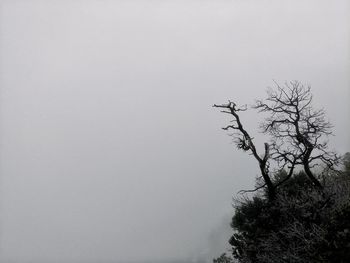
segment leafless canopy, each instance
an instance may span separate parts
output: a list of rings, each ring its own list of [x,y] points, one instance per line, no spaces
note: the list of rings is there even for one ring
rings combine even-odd
[[[244,127],[239,116],[240,111],[245,111],[248,107],[237,107],[235,103],[230,101],[226,104],[214,105],[214,107],[221,108],[223,113],[230,114],[233,118],[231,124],[223,128],[225,130],[235,130],[235,141],[238,148],[250,152],[259,163],[259,167],[270,197],[274,198],[277,187],[291,177],[296,166],[302,166],[306,174],[316,187],[322,188],[322,185],[312,171],[313,167],[322,163],[331,169],[336,165],[339,159],[335,153],[328,150],[328,142],[327,137],[332,134],[331,130],[332,126],[326,118],[325,113],[323,109],[314,109],[312,106],[312,96],[310,86],[306,87],[296,80],[285,84],[283,87],[276,83],[276,89],[269,89],[265,100],[257,100],[253,108],[260,112],[267,113],[267,117],[260,125],[262,132],[269,135],[271,139],[269,143],[265,143],[265,151],[261,158],[258,154],[253,139]],[[278,182],[273,182],[269,173],[269,162],[275,161],[278,167],[287,171],[286,177]]]
[[[325,164],[328,168],[333,168],[339,159],[334,152],[328,151],[328,142],[327,137],[332,134],[331,130],[332,126],[325,116],[325,111],[322,109],[314,109],[312,106],[312,96],[310,86],[306,87],[296,80],[286,84],[282,87],[276,83],[276,90],[268,90],[268,95],[265,101],[258,100],[253,107],[261,112],[268,113],[268,116],[261,125],[262,131],[267,134],[271,135],[271,147],[272,156],[284,169],[286,166],[293,167],[296,165],[302,165],[306,174],[316,186],[322,187],[320,183],[314,175],[311,168],[321,163]]]

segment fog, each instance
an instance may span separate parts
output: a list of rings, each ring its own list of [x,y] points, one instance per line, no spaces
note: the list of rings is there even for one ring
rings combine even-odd
[[[256,98],[263,98],[267,87],[290,80],[299,80],[312,86],[315,106],[324,107],[334,127],[334,136],[330,138],[330,146],[342,154],[350,150],[350,104],[349,1],[221,0],[77,1],[0,1],[0,261],[5,263],[36,262],[102,262],[209,261],[224,251],[231,232],[229,225],[232,214],[232,198],[239,190],[253,188],[258,169],[251,156],[238,152],[229,136],[220,129],[230,120],[210,106],[215,103],[225,103],[229,98],[241,104],[252,104]],[[252,110],[241,117],[255,138],[260,150],[265,138],[256,134],[260,117]]]

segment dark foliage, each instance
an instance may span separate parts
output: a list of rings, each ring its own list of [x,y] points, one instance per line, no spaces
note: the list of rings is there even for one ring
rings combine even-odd
[[[232,256],[239,262],[262,262],[266,263],[289,262],[301,263],[306,262],[332,262],[342,263],[349,262],[350,254],[350,178],[341,174],[328,174],[325,179],[325,186],[323,192],[313,185],[304,173],[298,173],[282,186],[273,202],[269,201],[264,195],[256,193],[254,197],[250,199],[246,198],[237,203],[231,225],[235,232],[229,241],[232,248]]]

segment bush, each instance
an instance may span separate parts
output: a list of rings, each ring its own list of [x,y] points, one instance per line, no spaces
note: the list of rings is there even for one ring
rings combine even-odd
[[[232,248],[232,256],[240,262],[268,263],[289,262],[301,263],[305,262],[332,262],[336,263],[349,262],[350,252],[350,177],[345,173],[324,175],[324,186],[323,191],[313,186],[303,172],[295,175],[280,188],[274,201],[269,201],[264,193],[257,193],[251,198],[245,198],[235,203],[235,212],[231,225],[235,232],[229,241]],[[221,257],[215,260],[224,260]],[[225,261],[213,261],[219,263]]]

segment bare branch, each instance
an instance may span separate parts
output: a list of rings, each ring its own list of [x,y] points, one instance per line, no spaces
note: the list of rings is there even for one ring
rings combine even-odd
[[[269,157],[269,145],[265,142],[265,151],[262,159],[257,152],[253,139],[244,127],[239,117],[238,112],[247,110],[246,105],[245,107],[237,108],[234,102],[229,101],[227,104],[214,104],[213,107],[220,108],[225,108],[224,113],[230,113],[233,118],[234,125],[229,125],[223,128],[223,130],[234,130],[239,132],[236,136],[235,142],[237,147],[242,150],[251,153],[258,162],[260,171],[263,178],[268,189],[269,197],[270,199],[274,199],[275,193],[275,188],[270,177],[268,169],[269,165],[268,161]]]
[[[237,193],[239,194],[243,194],[248,193],[255,192],[265,187],[266,185],[266,183],[264,183],[264,184],[260,186],[255,188],[256,189],[248,190],[241,190]]]

